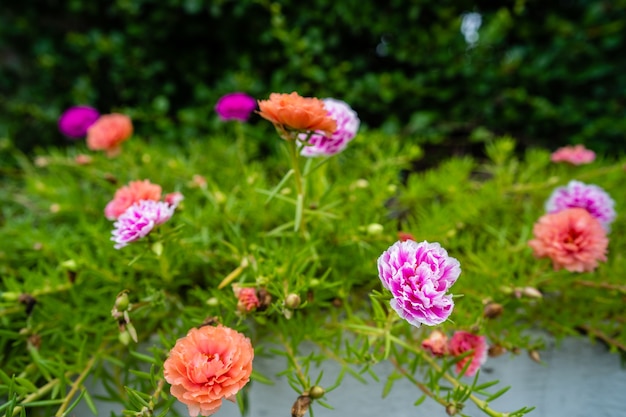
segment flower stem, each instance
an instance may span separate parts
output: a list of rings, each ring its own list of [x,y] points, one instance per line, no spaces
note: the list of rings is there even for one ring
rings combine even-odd
[[[287,140],[288,151],[294,173],[294,177],[297,195],[295,220],[294,225],[294,231],[296,232],[301,231],[304,236],[305,232],[304,204],[306,188],[303,181],[300,166],[299,156],[297,146],[296,139]]]

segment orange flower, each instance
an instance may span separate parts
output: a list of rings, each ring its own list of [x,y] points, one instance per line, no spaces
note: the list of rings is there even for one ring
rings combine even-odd
[[[128,185],[121,188],[115,192],[114,199],[107,204],[104,211],[106,217],[110,220],[115,220],[131,206],[136,203],[142,200],[150,200],[159,201],[161,197],[161,186],[152,183],[148,180],[141,181],[131,181]]]
[[[605,231],[600,222],[591,215],[587,210],[580,208],[570,208],[559,212],[543,215],[533,227],[534,239],[528,242],[536,257],[548,257],[552,259],[554,269],[558,270],[564,268],[572,272],[591,272],[598,266],[598,261],[606,261],[606,254],[609,241]]]
[[[269,100],[259,100],[259,115],[273,123],[285,140],[295,136],[290,135],[288,131],[295,131],[299,132],[308,131],[320,131],[329,136],[333,134],[337,128],[336,122],[329,114],[322,100],[315,98],[302,97],[295,92],[289,94],[284,94],[274,93],[270,94]]]
[[[126,140],[132,135],[133,129],[131,119],[127,116],[122,114],[114,113],[107,115],[103,115],[93,124],[88,128],[86,141],[88,149],[95,150],[104,150],[110,157],[119,154],[121,143]]]
[[[185,337],[178,339],[164,364],[164,376],[166,381],[171,384],[171,394],[188,406],[190,417],[195,417],[199,415],[208,416],[218,411],[224,398],[233,402],[237,392],[247,384],[252,370],[252,364],[254,353],[250,340],[242,334],[230,328],[221,326],[204,326],[191,329]]]

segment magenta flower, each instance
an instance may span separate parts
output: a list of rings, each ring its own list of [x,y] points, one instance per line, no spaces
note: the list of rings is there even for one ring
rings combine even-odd
[[[417,242],[410,240],[396,242],[378,258],[378,264],[379,276],[384,287],[391,291],[393,297],[390,303],[391,307],[404,319],[413,325],[418,327],[422,324],[435,325],[442,323],[450,316],[454,306],[452,295],[445,294],[455,282],[461,273],[460,264],[457,259],[448,256],[447,251],[441,247],[439,243]]]
[[[114,249],[120,249],[125,246],[148,235],[154,228],[170,219],[176,207],[165,202],[150,200],[141,200],[128,208],[115,222],[111,240],[115,242]]]
[[[324,105],[330,116],[336,121],[337,130],[330,136],[326,136],[319,132],[312,135],[309,139],[306,145],[302,146],[301,151],[301,155],[307,157],[330,156],[334,155],[344,150],[350,141],[355,137],[360,125],[360,121],[355,111],[346,103],[340,100],[329,98],[323,99]],[[300,134],[299,139],[306,140],[307,134]]]
[[[215,107],[215,110],[222,121],[237,120],[237,121],[246,122],[249,118],[251,114],[257,107],[257,103],[254,98],[244,93],[238,92],[227,94],[219,99]]]
[[[461,372],[469,360],[471,362],[464,375],[469,377],[474,376],[477,371],[485,362],[487,358],[488,350],[487,342],[485,337],[464,331],[456,331],[450,340],[449,345],[449,353],[454,356],[459,356],[464,353],[472,350],[473,352],[456,363],[456,371]]]
[[[614,221],[616,214],[614,207],[614,200],[601,188],[595,185],[588,185],[579,181],[571,180],[566,187],[559,187],[555,189],[547,201],[545,205],[546,212],[550,214],[559,212],[569,208],[582,208],[586,210],[601,223],[606,232],[610,230],[610,224]]]
[[[85,136],[89,127],[96,122],[100,115],[96,109],[88,106],[75,106],[66,110],[60,117],[58,121],[58,126],[61,133],[71,138],[77,139]]]

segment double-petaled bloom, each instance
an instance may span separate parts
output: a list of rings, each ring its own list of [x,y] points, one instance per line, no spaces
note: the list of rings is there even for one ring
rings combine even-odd
[[[572,180],[564,187],[559,187],[555,189],[545,204],[546,213],[555,213],[570,208],[582,208],[586,210],[601,223],[605,230],[609,231],[611,223],[616,219],[616,213],[614,206],[615,202],[601,187],[594,185]]]
[[[111,157],[116,155],[120,152],[122,143],[131,137],[133,130],[133,126],[130,117],[117,113],[100,116],[87,130],[87,134],[86,143],[88,148],[92,150],[100,150],[105,151],[107,155]]]
[[[337,123],[328,112],[323,101],[317,98],[303,97],[295,92],[289,94],[277,93],[270,94],[269,100],[259,100],[259,115],[269,121],[273,123],[275,127],[283,139],[288,140],[295,140],[299,133],[308,132],[319,132],[324,135],[330,136],[337,130]]]
[[[360,121],[355,111],[346,103],[340,100],[329,98],[325,98],[323,102],[328,113],[336,121],[336,130],[332,135],[328,136],[322,133],[315,133],[310,135],[304,134],[300,134],[299,138],[304,141],[301,150],[301,155],[308,157],[331,156],[341,152],[345,149],[350,141],[355,137],[360,125]]]
[[[559,148],[551,154],[551,162],[563,162],[568,163],[574,165],[579,165],[586,164],[590,163],[594,161],[596,156],[594,152],[590,150],[585,148],[584,145],[579,144],[574,146],[567,146]]]
[[[195,417],[199,415],[208,416],[219,410],[223,399],[234,401],[236,394],[248,383],[252,370],[254,351],[249,339],[242,334],[232,329],[220,325],[216,327],[206,325],[199,328],[192,328],[185,337],[179,339],[171,350],[167,359],[164,363],[164,378],[171,386],[170,393],[187,406],[191,417]]]
[[[396,242],[378,258],[378,266],[379,276],[384,287],[390,291],[393,297],[390,301],[390,305],[400,316],[411,324],[419,327],[422,323],[430,326],[443,323],[450,315],[454,306],[452,295],[447,293],[457,280],[461,272],[460,264],[457,259],[450,257],[445,249],[437,243],[431,243],[424,241],[420,243],[410,240]]]
[[[148,180],[138,181],[132,181],[127,185],[122,187],[116,191],[113,199],[106,206],[104,210],[105,217],[110,220],[115,220],[125,212],[129,207],[138,202],[144,200],[150,200],[157,201],[161,199],[162,189],[160,185],[154,184]]]
[[[599,221],[583,208],[570,208],[542,216],[533,228],[534,238],[527,243],[533,250],[536,257],[547,257],[551,259],[555,270],[564,269],[573,272],[590,272],[597,268],[599,261],[606,261],[606,255],[609,241],[605,230]]]
[[[486,361],[488,354],[488,347],[485,337],[464,331],[456,331],[451,338],[448,346],[449,352],[452,356],[459,356],[467,352],[472,351],[468,355],[464,357],[456,363],[456,371],[460,373],[467,364],[467,368],[464,374],[466,376],[474,376],[478,370]]]
[[[165,202],[150,200],[142,200],[129,207],[115,222],[111,240],[115,242],[114,248],[119,249],[150,234],[155,227],[164,223],[172,217],[176,207]]]

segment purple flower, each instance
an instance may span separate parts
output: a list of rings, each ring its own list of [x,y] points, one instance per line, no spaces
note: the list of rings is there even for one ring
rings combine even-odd
[[[237,120],[242,122],[246,122],[250,116],[250,114],[257,108],[257,103],[254,98],[244,93],[238,92],[227,94],[219,99],[215,107],[215,110],[222,121]]]
[[[302,156],[308,157],[331,156],[343,151],[351,140],[355,137],[360,125],[360,121],[355,111],[346,103],[340,100],[329,98],[323,100],[326,109],[332,118],[336,121],[337,127],[336,131],[329,137],[325,136],[321,133],[317,133],[311,136],[306,145],[302,147],[301,152]],[[308,135],[302,133],[299,138],[304,141]]]
[[[413,325],[418,327],[422,324],[435,325],[442,323],[450,316],[454,306],[452,296],[445,294],[455,282],[461,273],[460,264],[457,259],[448,256],[447,251],[441,247],[439,243],[417,242],[411,240],[399,241],[394,244],[378,258],[378,264],[379,276],[384,287],[391,291],[393,297],[390,303],[391,307],[403,318]]]
[[[86,135],[87,130],[100,116],[99,112],[94,108],[87,106],[75,106],[66,110],[60,117],[58,121],[58,126],[61,133],[71,138],[80,138]]]
[[[559,187],[555,189],[545,204],[545,208],[548,214],[556,213],[569,208],[582,208],[586,210],[601,223],[606,232],[610,230],[610,225],[616,217],[616,213],[613,207],[615,203],[607,193],[601,188],[595,185],[588,185],[579,181],[571,180],[566,187]]]
[[[120,249],[125,246],[148,235],[154,228],[170,219],[176,207],[165,202],[150,200],[141,200],[128,208],[115,222],[111,240],[115,242],[114,249]]]

